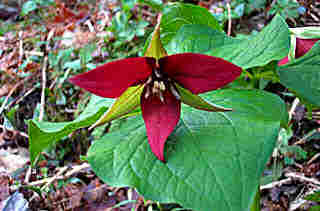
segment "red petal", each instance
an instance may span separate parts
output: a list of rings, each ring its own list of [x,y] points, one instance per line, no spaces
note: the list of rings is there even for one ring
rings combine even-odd
[[[296,52],[295,58],[298,58],[302,56],[308,52],[313,46],[316,42],[320,40],[320,39],[303,39],[297,38],[296,41],[296,49],[295,54]],[[289,62],[288,57],[286,57],[278,62],[278,66],[283,65]]]
[[[297,38],[296,45],[296,56],[294,57],[298,58],[302,56],[308,52],[313,46],[316,42],[320,40],[320,39],[303,39]]]
[[[217,89],[224,86],[229,83],[236,79],[241,73],[241,68],[231,63],[220,58],[200,54],[190,53],[185,53],[181,54],[177,54],[162,58],[159,61],[161,69],[166,73],[173,79],[180,84],[185,88],[190,90],[192,93],[197,94]]]
[[[167,90],[164,94],[164,98],[165,102],[163,104],[157,96],[151,96],[145,100],[145,89],[141,96],[141,105],[142,115],[146,126],[146,130],[148,138],[148,141],[152,151],[156,156],[161,161],[165,162],[164,155],[164,148],[167,137],[171,134],[178,122],[180,117],[181,102],[179,101]]]
[[[141,58],[133,58],[123,59],[107,63],[92,70],[82,74],[77,75],[69,79],[70,82],[96,95],[103,97],[110,98],[114,98],[118,97],[130,86],[137,83],[141,82],[147,78],[151,73],[153,67],[155,63],[155,60],[151,58],[139,57]]]
[[[286,57],[284,58],[278,62],[278,66],[283,65],[289,62],[289,61],[288,57]]]

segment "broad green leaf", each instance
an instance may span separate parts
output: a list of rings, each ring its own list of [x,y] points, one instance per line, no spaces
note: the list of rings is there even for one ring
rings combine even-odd
[[[241,41],[240,39],[233,39],[228,36],[223,32],[218,30],[213,29],[209,26],[196,24],[184,24],[178,31],[174,37],[173,37],[168,45],[166,45],[166,49],[169,55],[173,54],[189,52],[205,54],[212,49],[232,44],[238,45]]]
[[[193,94],[193,93],[186,89],[185,89],[177,84],[176,84],[179,94],[181,98],[181,102],[195,108],[202,110],[218,112],[225,111],[231,111],[233,110],[229,108],[225,108],[221,106],[216,105],[203,99],[198,95]]]
[[[150,7],[156,11],[162,11],[164,6],[162,0],[138,0],[139,3],[142,4],[150,6]]]
[[[141,85],[133,87],[130,87],[118,98],[116,100],[112,105],[105,113],[104,115],[100,117],[100,118],[91,128],[101,125],[123,116],[129,113],[139,106],[140,104],[140,97],[142,93],[144,86]]]
[[[209,28],[211,27],[192,24],[193,25],[183,25],[166,47],[169,54],[189,52],[202,53],[222,58],[227,60],[245,69],[257,66],[263,66],[274,60],[279,60],[287,56],[288,54],[290,43],[290,35],[287,24],[281,16],[276,16],[269,25],[256,35],[252,35],[247,39],[241,39],[229,37],[225,33]]]
[[[222,29],[218,22],[210,12],[206,9],[202,7],[189,4],[175,3],[173,4],[169,4],[164,8],[163,12],[163,16],[161,22],[161,39],[164,46],[168,44],[182,26],[186,24],[199,24],[211,27],[211,28],[222,31]]]
[[[80,128],[87,127],[91,125],[98,120],[112,103],[113,99],[102,98],[94,95],[93,94],[89,103],[85,109],[78,118],[73,121],[69,122],[60,122],[56,123],[52,122],[39,122],[35,120],[28,120],[28,132],[30,143],[30,155],[31,163],[34,164],[35,159],[39,154],[42,151],[46,148],[55,143],[72,132]]]
[[[289,35],[290,35],[288,27],[285,21],[281,16],[278,15],[273,18],[272,22],[259,33],[253,36],[249,40],[244,40],[239,43],[234,44],[220,47],[211,51],[210,51],[209,55],[220,57],[225,59],[245,69],[252,67],[265,65],[274,60],[279,60],[287,56],[289,51],[290,42]]]
[[[283,85],[297,93],[302,98],[309,103],[314,105],[318,107],[320,106],[320,49],[320,41],[318,41],[308,53],[298,59],[296,59],[284,65],[279,66],[277,71],[280,77],[280,81]]]
[[[272,121],[277,119],[283,127],[287,125],[289,121],[289,118],[287,110],[281,99],[267,92],[256,90],[226,89],[214,91],[204,94],[199,95],[207,100],[224,107],[232,108],[234,112],[228,112],[225,114],[237,113],[241,113],[244,115],[251,115],[257,118],[263,119],[263,121]],[[272,107],[277,107],[280,109],[272,109]],[[271,108],[264,109],[269,106]]]
[[[97,175],[108,184],[114,186],[133,186],[147,199],[159,201],[164,203],[175,202],[180,204],[184,207],[204,211],[240,211],[249,210],[255,196],[264,167],[272,153],[280,127],[280,122],[287,117],[285,105],[279,97],[262,91],[236,90],[225,89],[216,91],[203,96],[226,107],[231,107],[236,111],[224,113],[200,111],[187,106],[183,106],[180,121],[177,127],[167,140],[166,147],[166,157],[167,163],[163,163],[156,158],[151,151],[147,139],[144,123],[141,117],[132,118],[126,121],[119,130],[105,135],[102,139],[95,141],[89,150],[87,157],[90,164]]]

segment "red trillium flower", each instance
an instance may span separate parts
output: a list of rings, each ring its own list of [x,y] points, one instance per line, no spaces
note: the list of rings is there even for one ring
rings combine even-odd
[[[316,42],[320,40],[320,39],[306,39],[296,38],[296,45],[295,54],[295,58],[298,58],[306,54],[313,46]],[[279,61],[278,66],[283,65],[289,62],[289,61],[288,57],[285,58]]]
[[[131,86],[141,85],[142,89],[140,100],[142,114],[146,127],[149,142],[152,152],[162,161],[164,161],[163,151],[165,142],[167,138],[174,129],[178,122],[180,117],[181,101],[184,101],[181,91],[182,87],[190,91],[194,94],[199,94],[220,88],[231,82],[241,74],[241,68],[220,58],[213,57],[205,55],[192,53],[184,53],[163,57],[158,60],[149,57],[129,58],[111,62],[85,73],[72,77],[69,81],[99,96],[109,98],[115,98],[119,97]],[[209,108],[203,108],[195,106],[199,109],[206,110],[212,110]],[[215,111],[224,111],[224,109],[219,110],[217,107]]]
[[[193,53],[184,53],[167,56],[165,51],[161,44],[160,37],[160,27],[159,23],[154,32],[152,39],[144,57],[122,59],[110,62],[88,72],[70,78],[70,82],[96,95],[107,98],[118,98],[109,109],[93,126],[105,123],[117,118],[125,116],[140,106],[146,129],[149,144],[152,151],[158,159],[164,162],[164,148],[166,140],[175,128],[180,118],[181,102],[189,105],[195,108],[208,111],[229,111],[232,109],[227,109],[207,102],[197,95],[198,94],[218,89],[235,80],[241,73],[241,68],[223,59],[205,55]]]

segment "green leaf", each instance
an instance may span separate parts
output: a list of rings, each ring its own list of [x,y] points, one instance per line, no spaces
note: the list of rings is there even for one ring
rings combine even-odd
[[[39,122],[35,120],[28,120],[28,132],[30,143],[30,156],[31,162],[33,165],[35,160],[39,153],[46,148],[55,143],[72,132],[80,128],[87,127],[91,125],[98,120],[112,103],[113,99],[102,98],[94,95],[93,94],[89,103],[85,109],[78,118],[73,121],[69,122],[60,122],[56,123],[50,122]]]
[[[281,16],[277,15],[268,26],[263,29],[260,33],[238,43],[217,48],[210,51],[209,55],[220,57],[225,59],[245,69],[257,66],[262,66],[267,64],[271,61],[275,60],[279,60],[287,56],[289,49],[290,43],[289,34],[289,30],[287,25],[285,21]]]
[[[235,112],[228,112],[225,114],[237,113],[241,113],[244,115],[248,114],[257,117],[255,118],[263,119],[263,121],[280,121],[280,125],[287,125],[289,121],[289,118],[286,106],[281,99],[277,96],[267,92],[256,90],[229,89],[223,89],[199,95],[205,99],[221,106],[226,107],[231,107]],[[238,96],[232,96],[236,94]],[[273,108],[279,108],[277,109],[271,109]]]
[[[21,11],[21,15],[24,16],[31,12],[32,11],[36,10],[37,9],[37,5],[35,1],[30,0],[26,2],[25,2],[22,7]]]
[[[257,66],[263,66],[274,60],[279,60],[287,56],[288,54],[290,43],[288,27],[284,20],[281,16],[276,16],[270,24],[262,31],[256,35],[249,36],[249,39],[240,39],[228,37],[225,33],[212,29],[206,26],[196,25],[186,25],[180,29],[172,39],[170,43],[166,46],[169,54],[176,53],[192,52],[197,53],[205,53],[209,55],[219,57],[229,61],[245,69]]]
[[[242,41],[239,39],[233,39],[229,37],[223,32],[213,29],[209,26],[196,24],[185,24],[180,28],[176,34],[172,39],[169,44],[165,46],[169,55],[173,54],[189,52],[205,54],[212,49],[232,44],[237,45]]]
[[[156,11],[160,12],[161,10],[162,12],[164,5],[163,7],[163,3],[162,0],[138,0],[139,3],[142,4],[150,6],[150,7]]]
[[[306,200],[312,201],[320,203],[320,192],[318,189],[318,191],[308,195],[305,197],[303,198]]]
[[[309,103],[314,105],[318,107],[320,106],[320,70],[319,72],[320,64],[320,41],[318,41],[308,53],[298,59],[292,61],[284,65],[278,67],[277,71],[280,77],[280,81],[283,85],[297,93],[301,98]]]
[[[123,124],[120,130],[108,134],[101,139],[94,142],[89,151],[87,157],[90,164],[97,175],[108,184],[112,186],[133,186],[147,199],[159,201],[164,203],[175,202],[186,208],[205,211],[239,211],[248,210],[253,202],[259,184],[259,180],[265,166],[273,150],[279,130],[280,124],[286,113],[285,105],[279,97],[262,91],[234,90],[217,90],[216,91],[203,96],[216,102],[220,102],[224,106],[232,107],[235,111],[226,113],[199,111],[187,106],[183,106],[180,121],[177,127],[167,140],[166,147],[166,157],[167,163],[161,163],[151,152],[147,139],[144,123],[141,117],[130,119]]]
[[[164,8],[163,15],[161,22],[161,39],[164,46],[168,44],[182,26],[186,24],[200,24],[211,27],[213,29],[222,31],[222,29],[218,22],[214,17],[208,10],[204,8],[199,6],[195,6],[190,4],[175,3],[173,4],[169,4]]]
[[[260,33],[240,42],[225,46],[222,46],[216,49],[210,51],[209,55],[220,57],[225,59],[245,69],[257,66],[262,66],[267,64],[271,61],[275,60],[279,60],[287,56],[289,49],[290,43],[289,34],[289,30],[287,25],[285,21],[281,16],[277,15],[268,26],[263,29]]]

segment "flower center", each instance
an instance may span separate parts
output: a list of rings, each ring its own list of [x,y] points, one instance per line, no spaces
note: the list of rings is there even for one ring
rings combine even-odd
[[[179,93],[177,89],[172,80],[161,73],[160,68],[156,67],[148,78],[145,84],[145,89],[146,89],[144,97],[147,99],[151,96],[157,96],[163,104],[164,102],[165,104],[164,93],[168,89],[172,94],[178,101],[181,98]]]

